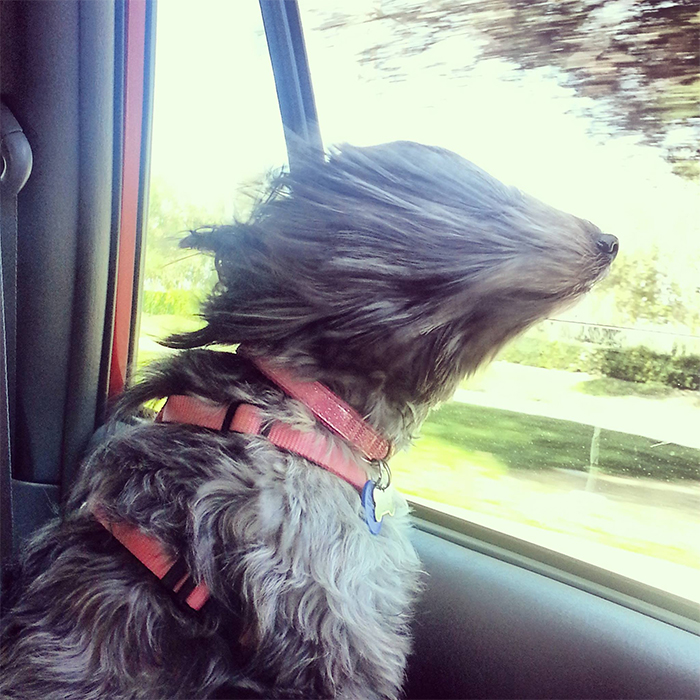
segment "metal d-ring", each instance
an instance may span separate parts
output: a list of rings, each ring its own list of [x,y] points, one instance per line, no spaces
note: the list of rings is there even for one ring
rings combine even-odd
[[[383,491],[387,489],[391,484],[392,475],[388,463],[385,459],[373,460],[373,463],[377,468],[379,472],[379,476],[375,484],[375,488]]]

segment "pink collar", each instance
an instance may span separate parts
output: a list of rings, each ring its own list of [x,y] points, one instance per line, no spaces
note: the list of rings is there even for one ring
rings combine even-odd
[[[170,397],[156,419],[161,422],[192,424],[224,431],[228,430],[253,435],[262,435],[279,448],[298,454],[342,478],[361,492],[369,478],[357,461],[323,433],[299,431],[278,421],[264,426],[260,409],[250,404],[239,404],[232,416],[230,406],[213,404],[192,396],[175,395]],[[390,455],[390,444],[350,406],[320,382],[300,381],[268,360],[244,350],[240,353],[251,361],[262,373],[292,397],[304,403],[318,419],[361,453],[369,461],[383,461]]]
[[[289,396],[302,402],[323,423],[359,451],[370,461],[387,459],[390,454],[390,443],[362,418],[359,413],[324,385],[315,381],[301,381],[288,372],[267,359],[254,354],[246,348],[241,347],[237,352],[249,360],[269,379],[286,392]]]

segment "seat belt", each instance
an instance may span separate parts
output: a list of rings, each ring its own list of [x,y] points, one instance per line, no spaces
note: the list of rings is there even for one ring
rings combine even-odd
[[[13,492],[12,469],[13,439],[15,420],[17,282],[17,196],[25,184],[31,172],[32,164],[32,153],[28,142],[19,124],[7,106],[0,103],[0,275],[0,512],[0,556],[5,562],[12,552],[13,542]]]

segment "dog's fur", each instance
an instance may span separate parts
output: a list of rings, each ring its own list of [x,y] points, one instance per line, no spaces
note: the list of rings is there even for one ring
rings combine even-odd
[[[607,270],[611,257],[599,251],[600,230],[588,222],[559,211],[502,184],[462,158],[443,149],[401,142],[366,148],[341,147],[323,161],[310,158],[277,179],[268,198],[259,203],[248,222],[192,233],[185,244],[215,253],[220,283],[204,307],[205,329],[171,338],[169,344],[183,351],[158,364],[123,397],[114,419],[132,423],[117,431],[88,457],[62,517],[37,534],[24,553],[22,582],[4,626],[0,690],[3,698],[198,698],[218,696],[397,698],[410,646],[410,613],[419,585],[419,562],[407,538],[407,508],[403,501],[377,537],[368,532],[357,491],[334,475],[257,437],[133,419],[146,400],[188,393],[223,404],[242,401],[260,406],[265,418],[323,431],[305,406],[289,398],[239,355],[197,348],[207,345],[245,343],[302,377],[322,381],[358,410],[399,449],[407,447],[432,406],[450,397],[460,380],[494,354],[504,342],[589,289]],[[133,523],[185,557],[192,573],[209,585],[213,599],[199,614],[182,606],[96,522],[89,509],[98,503],[110,520]]]

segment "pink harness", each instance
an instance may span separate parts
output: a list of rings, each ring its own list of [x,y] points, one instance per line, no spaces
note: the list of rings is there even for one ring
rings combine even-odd
[[[360,492],[366,521],[372,534],[378,534],[381,528],[382,515],[393,512],[388,510],[377,517],[375,488],[383,492],[389,484],[380,485],[369,479],[364,469],[350,456],[325,434],[317,431],[307,432],[294,429],[278,421],[264,427],[260,409],[250,404],[239,404],[233,412],[231,406],[214,404],[194,396],[174,395],[169,397],[157,417],[156,422],[194,425],[221,431],[231,431],[251,435],[261,435],[278,448],[291,452],[311,461],[348,482]],[[301,381],[268,360],[250,353],[247,349],[239,348],[239,352],[252,362],[263,374],[293,398],[302,402],[327,427],[355,448],[369,462],[375,463],[387,474],[386,460],[391,452],[391,445],[350,406],[319,382]],[[167,554],[161,542],[130,524],[109,522],[97,507],[93,512],[97,520],[130,552],[191,608],[198,611],[211,596],[204,581],[197,583],[193,581],[182,558],[174,559]]]

